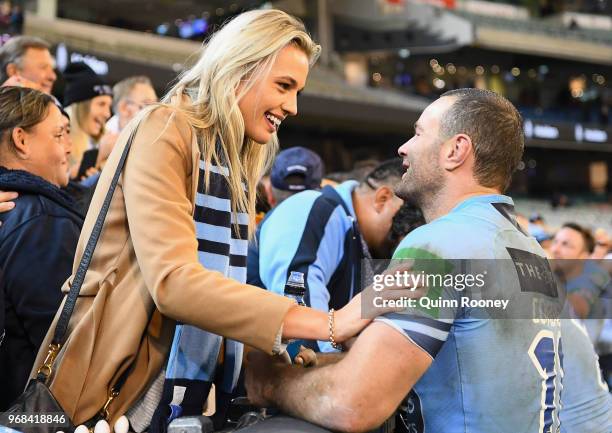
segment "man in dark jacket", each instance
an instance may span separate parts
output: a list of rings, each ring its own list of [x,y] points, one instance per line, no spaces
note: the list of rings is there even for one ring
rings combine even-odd
[[[0,110],[6,111],[0,126],[2,140],[0,144],[0,189],[19,192],[13,211],[0,214],[0,292],[2,296],[5,336],[0,348],[0,411],[5,410],[24,389],[40,345],[63,298],[60,288],[71,273],[73,260],[84,217],[77,212],[75,202],[59,188],[68,182],[66,157],[70,150],[62,145],[63,129],[60,112],[47,95],[27,89],[11,90],[4,88],[0,90]],[[41,109],[30,109],[36,103],[48,107],[46,113]],[[33,123],[33,126],[21,127]]]

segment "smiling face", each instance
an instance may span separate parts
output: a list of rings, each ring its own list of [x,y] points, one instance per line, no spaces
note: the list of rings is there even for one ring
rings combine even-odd
[[[569,227],[562,227],[554,236],[550,250],[552,257],[559,260],[569,260],[584,259],[588,258],[589,253],[586,246],[584,239],[581,233]]]
[[[262,144],[268,143],[273,134],[277,132],[282,121],[288,116],[295,116],[297,112],[297,96],[305,85],[309,69],[308,57],[302,50],[295,46],[289,44],[280,51],[269,72],[261,76],[244,95],[240,100],[238,105],[244,119],[245,135],[256,142]]]
[[[127,97],[120,101],[117,105],[117,109],[120,119],[120,127],[122,128],[141,110],[148,105],[155,103],[158,99],[154,89],[149,85],[145,83],[136,83],[129,93]]]
[[[440,136],[440,120],[445,112],[453,103],[453,98],[442,97],[428,106],[415,124],[415,135],[398,149],[398,153],[403,160],[403,165],[406,170],[401,180],[395,187],[395,192],[397,196],[419,207],[424,203],[433,199],[445,184],[444,171],[440,163],[440,151],[443,140]]]
[[[100,95],[102,96],[97,96],[91,99],[90,103],[89,112],[84,121],[82,128],[84,132],[93,137],[99,137],[103,131],[104,126],[106,122],[111,116],[112,97],[107,95]]]
[[[53,85],[57,77],[53,69],[54,63],[53,59],[49,51],[43,48],[28,48],[22,58],[20,66],[18,70],[18,74],[40,86],[40,90],[45,93],[51,93]]]
[[[48,113],[44,120],[23,133],[23,141],[27,150],[27,158],[25,162],[27,165],[27,171],[39,176],[51,183],[59,187],[67,186],[69,180],[68,171],[68,156],[71,150],[71,146],[65,142],[64,137],[65,133],[64,124],[64,117],[55,104],[50,103]]]

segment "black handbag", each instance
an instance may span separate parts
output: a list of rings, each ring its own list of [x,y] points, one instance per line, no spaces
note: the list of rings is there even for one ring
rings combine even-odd
[[[42,366],[37,370],[37,377],[31,380],[24,391],[5,413],[0,413],[0,433],[6,430],[2,427],[27,433],[54,433],[58,431],[71,432],[76,428],[54,397],[46,383],[52,372],[55,359],[65,341],[67,328],[97,243],[116,187],[137,129],[135,127],[128,139],[115,172],[110,186],[88,241],[56,326],[53,338]],[[97,421],[107,418],[108,414],[106,409],[112,400],[116,397],[130,370],[128,368],[114,386],[105,405],[97,416],[84,424],[91,428]]]

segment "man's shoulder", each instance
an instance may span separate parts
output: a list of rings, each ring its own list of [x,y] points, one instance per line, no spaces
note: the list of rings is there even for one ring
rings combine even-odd
[[[286,225],[294,227],[301,221],[305,222],[310,221],[317,224],[325,224],[334,213],[334,211],[340,204],[332,202],[318,190],[307,190],[294,195],[286,199],[272,210],[270,215],[265,218],[262,222],[262,226],[277,225]]]
[[[0,214],[0,220],[2,223],[2,232],[0,236],[0,240],[4,240],[16,231],[22,230],[36,224],[43,218],[53,218],[70,220],[74,224],[75,230],[79,231],[82,224],[82,218],[74,212],[67,209],[53,200],[44,195],[38,194],[22,193],[15,201],[16,205],[14,209],[6,213]]]
[[[49,204],[43,202],[44,197],[40,195],[31,193],[21,193],[14,201],[16,206],[11,211],[0,214],[0,220],[2,223],[2,230],[3,234],[9,232],[14,228],[21,225],[31,219],[46,213],[46,209]]]
[[[394,258],[450,258],[460,256],[462,252],[468,253],[467,248],[472,249],[478,244],[486,245],[490,243],[490,237],[467,215],[446,215],[414,230],[404,238],[395,251]]]

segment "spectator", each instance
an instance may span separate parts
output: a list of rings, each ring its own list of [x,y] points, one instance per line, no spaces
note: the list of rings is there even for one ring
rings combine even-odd
[[[271,169],[270,180],[271,190],[267,200],[273,208],[289,197],[299,192],[312,189],[320,189],[324,170],[324,166],[322,160],[315,152],[300,146],[295,146],[279,152]]]
[[[132,118],[141,110],[148,105],[157,102],[158,98],[156,93],[149,78],[145,76],[134,76],[125,79],[117,83],[113,88],[113,110],[115,114],[107,121],[105,129],[106,131],[100,141],[99,152],[96,166],[102,168],[114,146],[118,135]]]
[[[64,97],[64,104],[71,120],[71,136],[73,147],[70,166],[72,178],[80,178],[96,172],[95,167],[98,153],[94,152],[86,161],[86,165],[82,165],[83,157],[86,151],[97,149],[100,139],[104,134],[105,124],[111,115],[112,93],[110,86],[85,63],[79,62],[69,64],[64,71],[66,82]]]
[[[330,308],[338,309],[347,304],[353,296],[361,290],[361,263],[364,258],[389,258],[391,252],[385,250],[393,218],[403,203],[392,191],[392,185],[400,179],[403,172],[399,159],[383,162],[369,174],[363,182],[347,181],[334,188],[326,187],[320,191],[307,191],[291,196],[274,209],[258,227],[256,239],[249,245],[247,282],[283,295],[286,283],[291,274],[301,274],[305,287],[305,304],[319,310],[328,312]],[[307,183],[299,186],[314,188],[320,181],[320,171],[315,179],[306,177]],[[320,342],[312,347],[324,351],[333,351],[329,342]],[[278,173],[286,174],[279,166]],[[275,171],[271,178],[275,183]],[[285,160],[289,165],[293,162]]]
[[[0,352],[0,411],[4,410],[23,391],[40,345],[62,299],[61,286],[71,272],[73,258],[83,219],[74,209],[76,205],[71,198],[59,189],[68,183],[68,157],[71,148],[62,140],[65,133],[62,115],[53,98],[35,90],[17,87],[3,87],[0,91],[0,188],[19,192],[14,211],[0,214],[2,225],[0,233],[0,291],[3,295],[6,333]]]
[[[2,85],[24,85],[41,91],[50,94],[57,77],[54,70],[54,62],[50,52],[50,45],[45,41],[39,38],[30,36],[18,36],[12,38],[4,45],[0,49],[0,83],[5,83]]]
[[[120,133],[130,120],[141,110],[148,105],[156,102],[158,98],[156,93],[149,78],[145,76],[133,76],[120,81],[113,86],[113,110],[115,114],[110,118],[106,124],[107,131],[117,134]]]
[[[602,296],[610,278],[606,271],[599,266],[596,261],[589,259],[594,249],[594,240],[590,231],[575,223],[567,223],[555,234],[550,251],[552,256],[555,269],[561,276],[567,292],[567,298],[572,309],[579,319],[592,319],[584,322],[593,343],[596,344],[603,325],[604,311],[604,306],[602,302]]]
[[[604,228],[597,228],[593,234],[594,238],[595,244],[591,258],[594,259],[599,260],[603,259],[609,254],[611,246],[611,242],[610,237],[607,232]]]

